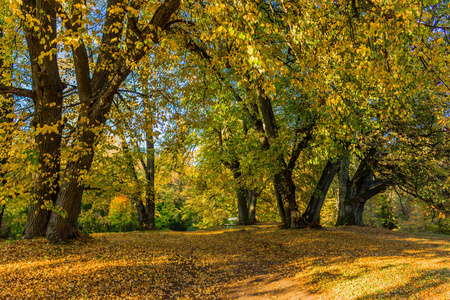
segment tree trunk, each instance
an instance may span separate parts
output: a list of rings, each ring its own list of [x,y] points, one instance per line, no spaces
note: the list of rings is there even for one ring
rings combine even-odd
[[[292,179],[292,170],[289,169],[282,155],[279,155],[276,160],[274,168],[278,170],[274,175],[273,179],[274,183],[274,187],[278,194],[281,200],[280,202],[283,203],[285,220],[284,225],[287,228],[298,228],[299,224],[299,213],[295,197],[295,185]],[[264,127],[270,147],[274,147],[278,136],[278,128],[270,99],[265,94],[258,80],[256,82],[256,90],[259,103],[259,107],[262,117],[263,117]],[[278,205],[279,209],[282,206]]]
[[[335,226],[349,225],[364,226],[363,219],[363,214],[364,208],[366,201],[359,201],[356,199],[350,200],[352,199],[347,199],[346,201],[342,201],[342,205],[340,205],[339,210],[338,219]]]
[[[278,209],[281,222],[285,225],[287,224],[286,219],[285,211],[283,201],[281,195],[278,190],[274,187],[277,204]]]
[[[83,174],[89,172],[94,155],[93,149],[92,148],[83,153],[77,151],[74,156],[82,157],[77,161],[70,161],[67,165],[62,180],[62,184],[57,198],[56,205],[57,212],[51,214],[46,231],[46,237],[52,242],[68,240],[77,236],[77,221],[81,207],[81,201],[84,189],[84,185],[82,181]],[[81,139],[81,142],[85,142],[87,146],[95,144],[88,139]]]
[[[236,189],[236,193],[238,206],[238,223],[241,225],[249,225],[249,211],[248,190],[243,185],[241,181],[242,174],[240,170],[240,164],[237,159],[231,162],[224,162],[224,165],[233,173],[233,177],[237,185],[235,189]]]
[[[349,158],[344,158],[342,165],[344,168],[340,175],[340,189],[342,186],[342,191],[340,190],[339,208],[336,226],[349,225],[364,226],[363,217],[364,206],[367,201],[374,196],[386,190],[389,185],[387,182],[375,179],[371,166],[371,159],[374,155],[374,153],[369,153],[369,155],[361,161],[356,172],[351,180],[349,180],[348,170],[349,162]]]
[[[274,175],[274,187],[280,197],[284,207],[285,222],[283,222],[284,226],[288,228],[300,228],[300,213],[299,213],[296,201],[295,194],[296,187],[292,179],[292,172],[300,152],[303,147],[306,147],[306,143],[296,143],[292,154],[288,164],[285,161],[283,155],[279,155],[276,160],[274,168],[278,170]],[[270,99],[266,96],[262,87],[258,80],[256,83],[256,89],[259,106],[263,120],[268,140],[270,147],[274,147],[278,136],[278,128]],[[278,205],[279,209],[282,206]]]
[[[240,170],[240,163],[236,158],[230,162],[226,161],[223,161],[223,164],[233,173],[233,177],[235,181],[236,187],[236,191],[238,206],[238,223],[242,225],[247,225],[249,222],[249,209],[247,197],[247,189],[243,186],[242,179],[242,173]],[[222,136],[219,134],[219,141],[221,146],[223,146]]]
[[[148,230],[153,229],[155,228],[154,224],[155,224],[154,220],[150,220],[149,216],[151,215],[148,209],[147,205],[145,205],[143,201],[139,198],[140,199],[135,199],[135,202],[138,214],[138,219],[141,231],[142,230]],[[153,227],[151,227],[151,224],[153,224]]]
[[[296,187],[293,181],[291,172],[286,170],[284,167],[282,172],[278,172],[274,177],[274,184],[275,188],[278,192],[282,201],[284,207],[285,221],[284,225],[288,228],[300,228],[300,214],[297,205],[295,197],[295,191]]]
[[[152,116],[152,112],[150,108],[147,111],[148,115],[146,120],[151,119],[147,122],[146,143],[146,156],[147,160],[145,168],[146,181],[145,184],[146,188],[145,199],[145,209],[141,212],[145,214],[145,218],[141,224],[141,229],[151,230],[156,229],[155,220],[155,157],[154,140],[153,133]]]
[[[155,228],[154,212],[153,210],[153,214],[149,211],[149,207],[142,200],[142,184],[137,175],[135,168],[135,161],[126,140],[121,128],[118,126],[118,132],[121,142],[122,150],[125,156],[126,160],[126,164],[129,171],[136,185],[135,190],[131,195],[131,198],[136,207],[138,218],[139,225],[141,230],[146,230]],[[151,193],[147,190],[149,186],[147,180],[148,177],[146,173],[145,185],[147,196]],[[141,163],[146,171],[147,174],[147,163],[141,158]],[[152,214],[153,219],[149,218]]]
[[[339,162],[332,163],[331,161],[328,161],[322,173],[321,177],[311,198],[308,205],[306,210],[302,217],[303,217],[302,224],[303,227],[320,228],[320,213],[325,199],[330,186],[335,176],[339,169]]]
[[[255,224],[256,222],[256,206],[258,195],[256,189],[247,189],[246,191],[246,195],[248,208],[249,214],[248,212],[249,218],[249,224]]]
[[[2,205],[2,206],[0,214],[0,230],[1,232],[3,217],[5,211],[6,205],[6,204]]]
[[[61,210],[65,215],[53,213],[47,226],[46,235],[50,241],[63,241],[74,237],[76,233],[77,219],[80,212],[84,183],[82,181],[83,177],[90,169],[94,155],[94,148],[107,118],[114,96],[121,85],[132,71],[133,65],[138,62],[146,53],[145,48],[133,49],[137,44],[129,45],[131,51],[127,53],[118,53],[120,47],[119,43],[123,38],[122,31],[125,26],[117,26],[118,23],[124,25],[126,16],[125,9],[119,10],[111,9],[115,7],[125,6],[125,1],[108,0],[105,21],[100,49],[102,49],[97,58],[96,68],[90,81],[88,55],[83,43],[73,51],[79,96],[82,103],[75,133],[74,144],[81,147],[75,147],[73,155],[74,160],[68,162],[56,202],[57,210]],[[165,0],[157,9],[145,30],[141,35],[157,43],[159,31],[164,29],[174,13],[179,9],[180,0]]]
[[[11,141],[12,129],[11,123],[13,120],[8,116],[14,109],[14,100],[12,94],[7,94],[5,95],[0,95],[0,129],[3,129],[4,133],[0,137],[0,187],[3,188],[6,184],[8,180],[4,177],[7,175],[7,171],[5,169],[5,165],[7,164],[9,157],[9,153],[11,146]],[[3,216],[6,208],[6,202],[1,206],[0,219],[0,231],[2,227]],[[6,82],[8,78],[4,72],[0,72],[0,82]],[[7,69],[4,64],[4,61],[2,57],[0,57],[0,70]],[[3,29],[0,23],[0,38],[4,37],[3,36]],[[5,49],[0,49],[3,53],[4,50]]]
[[[348,153],[346,153],[346,154],[341,161],[339,175],[339,196],[338,217],[338,221],[341,220],[345,220],[349,210],[346,206],[346,197],[350,178],[349,177],[350,157]],[[341,225],[343,224],[338,224]]]
[[[238,223],[241,225],[248,225],[249,223],[249,213],[246,194],[246,189],[241,187],[240,186],[237,190],[238,210]]]
[[[238,160],[235,160],[230,163],[226,163],[226,164],[232,172],[234,178],[237,185],[236,190],[238,206],[238,223],[242,225],[247,225],[249,222],[249,211],[248,207],[246,190],[241,181],[242,173],[239,169],[240,169],[240,164]]]
[[[40,21],[39,26],[35,26],[25,21],[24,31],[30,57],[33,83],[35,113],[34,126],[36,133],[35,141],[38,153],[38,170],[34,190],[34,196],[31,204],[23,236],[25,238],[31,238],[44,235],[51,209],[56,201],[59,188],[60,156],[61,138],[63,91],[64,87],[59,74],[56,53],[56,43],[52,41],[56,38],[56,12],[45,0],[40,3],[41,7],[36,9],[38,4],[32,0],[24,0],[23,5],[23,11]],[[38,59],[43,52],[50,53],[41,59]],[[42,36],[48,36],[48,38],[41,40]]]

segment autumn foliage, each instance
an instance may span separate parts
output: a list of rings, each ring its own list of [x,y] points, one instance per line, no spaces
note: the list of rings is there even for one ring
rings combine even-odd
[[[46,239],[26,240],[10,243],[0,242],[0,299],[229,299],[240,296],[244,299],[287,299],[295,292],[303,291],[311,299],[375,299],[450,299],[450,242],[449,238],[417,236],[397,233],[382,229],[349,227],[320,230],[281,230],[273,226],[244,227],[229,231],[165,232],[100,233],[85,240],[80,240],[67,244],[50,244]],[[265,286],[275,286],[274,282],[279,285],[272,290],[261,293]]]

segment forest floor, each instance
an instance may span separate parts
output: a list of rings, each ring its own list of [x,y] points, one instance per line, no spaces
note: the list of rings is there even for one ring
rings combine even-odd
[[[50,244],[44,239],[0,242],[0,299],[231,299],[252,300],[275,299],[359,299],[450,299],[450,237],[441,236],[433,237],[417,236],[380,229],[351,227],[327,228],[320,230],[281,230],[275,225],[259,225],[227,230],[180,232],[161,231],[154,232],[110,233],[94,234],[89,238],[65,244]]]

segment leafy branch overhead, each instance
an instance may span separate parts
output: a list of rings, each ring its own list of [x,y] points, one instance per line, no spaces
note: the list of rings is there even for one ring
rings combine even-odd
[[[21,219],[13,232],[23,232],[23,238],[45,237],[53,241],[64,241],[77,236],[84,223],[88,228],[118,229],[111,222],[122,208],[131,228],[154,229],[160,224],[176,220],[188,227],[218,225],[228,218],[237,216],[240,224],[254,224],[260,220],[280,222],[282,228],[320,227],[324,225],[364,225],[364,209],[380,199],[399,199],[405,219],[409,218],[407,205],[439,217],[435,221],[441,229],[450,210],[449,187],[449,108],[450,79],[449,1],[390,1],[350,0],[326,1],[179,1],[102,0],[94,2],[79,0],[0,0],[1,27],[0,46],[0,134],[1,220]]]

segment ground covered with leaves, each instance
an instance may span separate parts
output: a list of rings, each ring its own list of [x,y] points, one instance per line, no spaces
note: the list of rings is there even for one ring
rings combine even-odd
[[[345,228],[328,228],[320,230],[282,230],[274,226],[255,226],[226,231],[107,233],[95,234],[90,238],[65,244],[53,245],[43,239],[0,243],[0,299],[236,299],[450,299],[450,238],[414,236],[380,229],[351,227]]]

